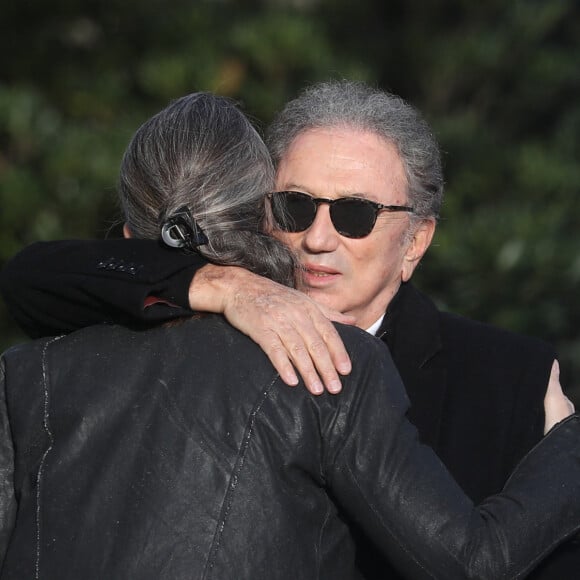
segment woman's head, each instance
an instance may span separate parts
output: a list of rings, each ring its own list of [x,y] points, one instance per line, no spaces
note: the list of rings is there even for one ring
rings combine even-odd
[[[127,227],[133,237],[159,239],[164,223],[185,207],[206,235],[208,243],[198,247],[199,252],[213,262],[231,265],[239,265],[282,282],[292,283],[294,275],[294,262],[289,250],[262,232],[269,229],[270,218],[265,209],[264,195],[273,189],[274,172],[269,154],[262,140],[249,121],[230,99],[206,93],[195,93],[176,100],[141,126],[134,135],[126,150],[120,170],[119,193]]]

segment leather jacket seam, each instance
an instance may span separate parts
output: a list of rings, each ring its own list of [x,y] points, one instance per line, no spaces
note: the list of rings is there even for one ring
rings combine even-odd
[[[220,546],[221,540],[234,499],[234,495],[237,489],[240,475],[245,463],[246,454],[252,437],[257,416],[261,410],[265,401],[269,398],[271,389],[280,376],[276,374],[263,392],[261,397],[250,413],[249,418],[238,454],[222,504],[220,515],[204,571],[203,576],[206,579],[213,569],[216,557]]]
[[[41,358],[42,371],[43,407],[43,427],[48,439],[48,445],[43,454],[38,468],[36,480],[36,540],[35,563],[35,580],[40,579],[41,543],[41,496],[44,468],[47,458],[54,445],[54,438],[50,424],[50,398],[47,359],[47,352],[49,347],[64,336],[58,336],[46,342],[43,347]]]

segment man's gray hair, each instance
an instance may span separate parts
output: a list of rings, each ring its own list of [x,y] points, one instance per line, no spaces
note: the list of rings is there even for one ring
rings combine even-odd
[[[305,90],[296,98],[289,102],[275,118],[267,131],[266,140],[275,165],[278,166],[295,139],[301,134],[311,129],[328,128],[349,128],[371,132],[396,146],[406,172],[408,188],[407,195],[409,204],[415,208],[415,215],[420,218],[438,218],[442,201],[444,184],[439,146],[429,126],[417,109],[395,95],[360,82],[346,81],[330,81],[313,85]]]
[[[141,126],[134,135],[125,152],[120,170],[119,195],[127,224],[133,237],[159,239],[163,224],[185,206],[210,241],[198,247],[198,252],[212,262],[228,265],[237,265],[289,285],[293,284],[295,275],[295,259],[289,248],[262,232],[272,225],[263,197],[273,188],[274,170],[269,153],[260,136],[246,117],[230,99],[206,93],[195,93],[176,100]]]

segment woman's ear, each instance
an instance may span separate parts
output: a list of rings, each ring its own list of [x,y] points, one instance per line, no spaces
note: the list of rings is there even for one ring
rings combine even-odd
[[[131,232],[127,223],[124,223],[123,228],[123,234],[124,238],[128,239],[132,237]]]

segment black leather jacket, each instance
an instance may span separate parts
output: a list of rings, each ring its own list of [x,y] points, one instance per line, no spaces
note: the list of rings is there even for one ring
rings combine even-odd
[[[347,521],[357,522],[374,544],[410,578],[515,578],[523,576],[540,558],[580,527],[580,420],[575,416],[559,425],[522,462],[502,492],[475,508],[451,479],[431,450],[419,444],[414,427],[404,418],[409,404],[395,369],[381,342],[354,328],[340,329],[354,364],[341,395],[313,397],[302,388],[290,389],[282,384],[259,347],[214,315],[140,333],[114,326],[93,327],[62,338],[43,340],[11,349],[2,360],[2,427],[13,442],[3,447],[0,469],[3,538],[10,536],[0,578],[94,579],[303,579],[355,577],[353,545]]]

